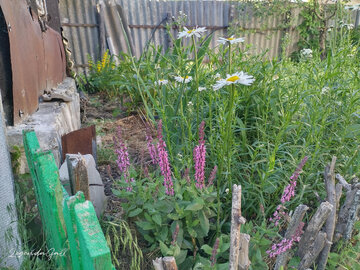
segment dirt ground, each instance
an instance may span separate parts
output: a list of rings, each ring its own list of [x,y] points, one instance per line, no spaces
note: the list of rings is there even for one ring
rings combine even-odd
[[[86,108],[82,123],[83,128],[90,125],[95,125],[96,129],[98,145],[97,152],[97,158],[98,170],[102,178],[105,188],[105,195],[108,196],[108,203],[104,215],[104,219],[121,219],[123,212],[121,205],[124,200],[114,195],[111,189],[115,187],[114,183],[120,176],[116,162],[116,156],[114,152],[114,139],[117,135],[117,129],[121,128],[121,136],[128,148],[129,155],[131,164],[137,167],[142,167],[148,165],[151,159],[148,153],[146,139],[146,131],[149,126],[146,122],[144,117],[138,112],[130,112],[120,106],[120,101],[116,99],[111,99],[97,95],[90,95]],[[154,254],[144,254],[144,265],[142,269],[150,269],[150,265]],[[130,269],[130,262],[124,262],[121,269]],[[138,239],[141,246],[145,247],[145,243]],[[126,256],[122,256],[119,260],[126,260]],[[150,127],[154,136],[155,134],[154,129]]]

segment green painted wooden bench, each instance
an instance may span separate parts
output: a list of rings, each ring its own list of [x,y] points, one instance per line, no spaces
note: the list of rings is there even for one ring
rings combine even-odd
[[[45,233],[48,250],[51,250],[54,255],[55,263],[59,269],[90,270],[110,270],[115,269],[111,262],[111,254],[98,220],[93,206],[90,201],[86,201],[83,193],[79,192],[70,197],[59,181],[59,174],[53,154],[49,151],[41,151],[38,140],[34,131],[28,130],[23,132],[23,137],[25,152],[33,183],[39,211],[44,229]]]

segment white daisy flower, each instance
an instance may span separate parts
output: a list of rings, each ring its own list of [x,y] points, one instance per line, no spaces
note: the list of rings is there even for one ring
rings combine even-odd
[[[161,86],[159,85],[164,85],[168,84],[168,80],[162,79],[161,79],[157,81],[156,80],[155,84]]]
[[[312,58],[312,51],[311,49],[307,49],[305,48],[301,50],[300,53],[302,57],[307,58]]]
[[[193,104],[190,100],[187,105],[189,106],[193,106]]]
[[[189,30],[188,28],[184,27],[184,30],[178,33],[178,39],[185,37],[188,38],[188,37],[192,37],[194,34],[197,37],[201,37],[201,34],[207,31],[205,27],[196,27],[195,29],[191,29]]]
[[[225,38],[221,37],[216,41],[222,44],[230,43],[231,44],[241,43],[245,41],[245,39],[241,37],[242,38],[234,38],[234,35],[229,38]]]
[[[188,83],[192,81],[192,77],[190,76],[184,76],[186,77],[178,76],[174,76],[175,80],[180,83]]]
[[[206,87],[199,87],[198,90],[200,92],[206,90]]]
[[[322,88],[321,93],[322,94],[327,94],[329,92],[330,88],[326,86]]]
[[[237,72],[231,75],[228,74],[226,78],[226,79],[219,79],[213,87],[214,91],[215,91],[227,85],[236,84],[251,85],[255,80],[253,76],[249,75],[246,73],[242,71],[241,72]]]

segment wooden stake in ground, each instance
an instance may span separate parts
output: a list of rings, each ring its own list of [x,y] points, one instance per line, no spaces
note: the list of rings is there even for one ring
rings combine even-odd
[[[249,245],[250,239],[250,235],[248,234],[241,233],[240,236],[240,241],[239,260],[239,270],[248,270],[250,266],[251,262],[249,259],[248,254]]]
[[[90,200],[89,183],[89,179],[86,166],[86,162],[84,158],[83,158],[80,153],[79,155],[70,155],[72,156],[67,155],[66,158],[69,174],[71,189],[72,193],[75,194],[79,191],[83,192],[86,200]]]
[[[245,219],[241,215],[241,186],[233,185],[232,196],[232,203],[231,220],[230,243],[229,269],[230,270],[237,270],[239,266],[239,260],[240,238],[240,232],[241,224],[245,224]]]
[[[157,258],[154,260],[153,261],[153,265],[155,270],[176,270],[178,269],[176,263],[175,258],[173,257],[164,257],[162,258]]]

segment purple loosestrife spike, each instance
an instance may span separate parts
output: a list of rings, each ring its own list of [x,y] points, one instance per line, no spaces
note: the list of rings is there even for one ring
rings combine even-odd
[[[186,168],[184,174],[184,179],[186,179],[188,185],[192,184],[191,183],[189,174],[190,170],[189,168]]]
[[[171,177],[171,172],[169,163],[168,158],[168,154],[166,150],[166,145],[162,135],[162,121],[160,120],[158,124],[158,139],[157,148],[158,156],[158,160],[162,175],[164,176],[164,181],[165,191],[167,195],[173,196],[174,194],[173,183]]]
[[[194,150],[193,151],[193,157],[195,165],[195,173],[196,187],[200,189],[204,188],[205,168],[205,162],[206,150],[204,136],[204,129],[205,123],[206,122],[202,121],[199,128],[199,145],[195,146]]]
[[[300,163],[293,174],[290,178],[290,180],[291,180],[289,185],[285,187],[283,194],[281,198],[281,202],[284,204],[285,202],[290,201],[291,198],[295,196],[295,189],[297,182],[297,180],[302,169],[309,157],[305,156]]]
[[[176,227],[172,236],[172,240],[171,245],[175,246],[176,244],[177,237],[179,232],[179,225],[177,222]]]
[[[216,164],[210,174],[208,181],[207,187],[211,186],[212,184],[213,186],[213,182],[216,176],[217,171],[217,167]]]
[[[270,258],[275,257],[280,254],[281,254],[290,249],[294,243],[295,242],[299,242],[302,234],[303,232],[304,223],[302,222],[301,222],[295,232],[294,235],[292,235],[290,239],[288,239],[284,238],[280,243],[274,244],[272,245],[271,249],[266,251]]]
[[[219,246],[219,238],[216,238],[216,240],[213,247],[212,254],[211,259],[210,257],[211,265],[212,266],[214,266],[216,262],[216,258],[217,250]]]
[[[151,128],[147,127],[146,134],[146,138],[148,150],[151,158],[154,165],[158,163],[158,157],[155,145],[153,143],[153,139],[151,135],[150,129]]]
[[[149,173],[148,168],[146,165],[143,171],[144,172],[144,176],[147,178],[149,178]]]
[[[115,147],[115,154],[116,152],[118,158],[116,162],[118,166],[120,173],[123,175],[125,182],[129,184],[127,191],[131,191],[132,189],[131,185],[128,179],[129,177],[129,171],[130,165],[129,156],[126,145],[125,144],[122,139],[121,129],[119,126],[117,129],[117,138],[113,136],[113,139]],[[131,182],[135,181],[132,177]]]

